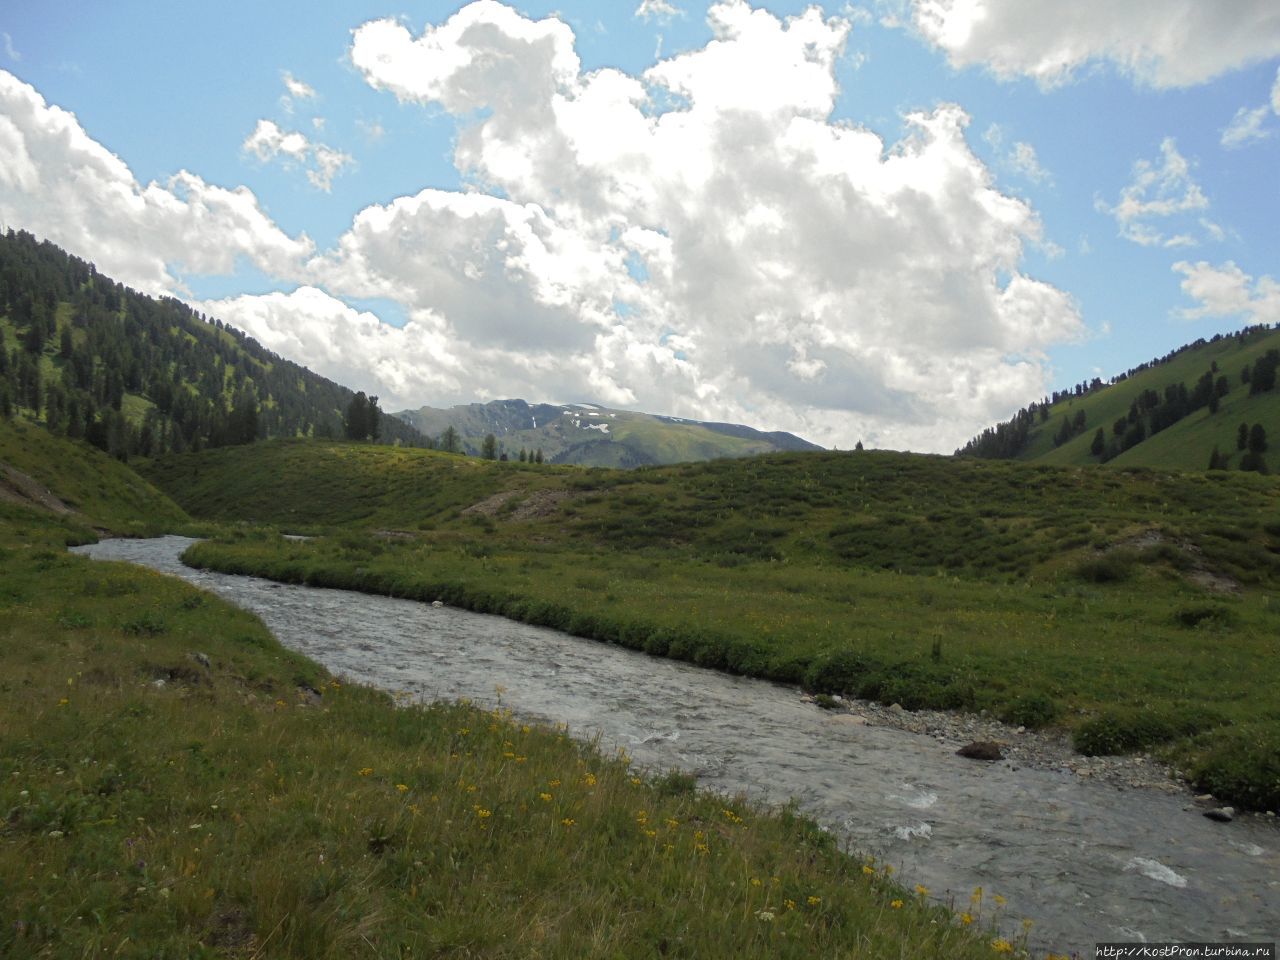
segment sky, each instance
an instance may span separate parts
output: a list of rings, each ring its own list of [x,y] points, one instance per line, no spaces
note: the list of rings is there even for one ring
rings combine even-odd
[[[1271,0],[873,0],[823,3],[666,0],[441,3],[183,2],[16,0],[0,8],[0,228],[30,230],[143,292],[176,297],[245,331],[271,350],[379,399],[384,411],[502,399],[578,402],[793,432],[829,447],[867,446],[944,453],[1048,392],[1120,372],[1199,338],[1280,319],[1280,8]]]

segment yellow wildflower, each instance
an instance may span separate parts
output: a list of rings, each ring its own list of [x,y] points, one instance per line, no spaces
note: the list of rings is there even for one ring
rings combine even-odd
[[[576,821],[572,818],[565,818],[561,821],[564,826],[571,827],[575,825]]]
[[[929,892],[928,888],[922,885],[917,884],[914,889],[916,894],[922,897],[927,896]]]
[[[818,906],[821,902],[821,898],[817,896],[811,895],[807,897],[807,902],[809,906]]]
[[[403,793],[407,792],[409,789],[408,785],[403,783],[396,784],[396,788],[398,792]]]
[[[540,799],[545,802],[550,802],[553,798],[552,794],[545,792],[539,794]]]
[[[1000,954],[1009,954],[1013,953],[1013,946],[1009,941],[1003,938],[996,938],[991,944],[993,951]]]
[[[967,912],[966,912],[961,915],[960,920],[961,924],[967,926],[973,923],[973,916]]]
[[[358,770],[358,775],[362,777],[366,777],[371,775],[375,771],[370,767],[365,767]]]
[[[901,909],[904,905],[904,901],[901,899],[896,899],[890,902],[890,907],[893,909]]]

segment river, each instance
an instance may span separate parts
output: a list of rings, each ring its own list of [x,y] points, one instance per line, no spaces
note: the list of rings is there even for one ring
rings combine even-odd
[[[98,559],[130,561],[181,577],[258,615],[281,642],[347,678],[425,699],[466,697],[491,706],[501,685],[501,702],[524,718],[569,724],[576,736],[599,736],[604,748],[624,747],[644,768],[693,772],[704,787],[778,803],[794,798],[802,811],[848,839],[852,847],[895,864],[903,882],[928,886],[931,897],[965,908],[974,887],[982,886],[988,910],[996,893],[1008,900],[1003,909],[1007,929],[1020,934],[1022,918],[1032,919],[1031,947],[1091,956],[1095,941],[1274,941],[1280,928],[1280,828],[1260,817],[1244,817],[1226,825],[1207,820],[1183,798],[1150,791],[1124,791],[1063,773],[964,760],[930,737],[882,727],[847,725],[802,700],[794,688],[736,677],[490,616],[408,601],[193,570],[178,560],[192,539],[167,537],[151,540],[110,540],[74,550]]]

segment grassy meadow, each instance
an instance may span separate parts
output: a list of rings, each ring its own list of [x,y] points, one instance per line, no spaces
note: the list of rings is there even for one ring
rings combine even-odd
[[[227,522],[243,518],[321,537],[303,543],[247,526],[189,552],[193,563],[291,581],[444,601],[708,666],[906,706],[985,710],[1019,725],[1068,727],[1084,753],[1161,750],[1202,787],[1243,807],[1280,807],[1280,485],[1253,474],[1062,468],[882,453],[792,454],[632,471],[588,470],[486,462],[431,452],[336,444],[279,443],[190,455],[150,463],[143,472],[197,517]]]
[[[1018,926],[980,896],[954,913],[925,890],[899,887],[889,867],[849,855],[827,834],[800,816],[698,791],[688,776],[636,771],[625,756],[606,755],[568,730],[521,724],[502,708],[486,711],[465,703],[419,705],[332,677],[314,662],[281,648],[256,618],[182,582],[129,565],[91,561],[65,551],[102,533],[148,534],[191,524],[173,502],[100,452],[0,421],[0,452],[65,505],[62,513],[0,497],[0,957],[236,958],[467,957],[730,957],[981,958],[1019,950],[994,930]]]

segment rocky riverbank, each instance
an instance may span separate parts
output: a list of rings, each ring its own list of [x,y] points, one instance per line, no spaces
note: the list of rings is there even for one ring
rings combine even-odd
[[[990,717],[945,711],[907,711],[897,704],[886,706],[872,702],[836,697],[836,708],[829,711],[828,723],[890,727],[932,737],[949,748],[957,749],[974,742],[991,742],[999,745],[1003,758],[997,762],[1013,770],[1023,767],[1064,772],[1080,778],[1108,783],[1121,790],[1148,789],[1171,794],[1185,794],[1190,802],[1193,798],[1192,786],[1172,768],[1157,758],[1144,754],[1104,757],[1088,757],[1075,752],[1067,732],[1059,730],[1038,731],[1008,725]],[[1212,804],[1212,798],[1201,797],[1201,803]],[[815,702],[815,697],[804,695],[806,701]]]

